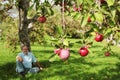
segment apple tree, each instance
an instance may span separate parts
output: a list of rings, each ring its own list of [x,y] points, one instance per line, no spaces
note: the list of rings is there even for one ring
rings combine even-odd
[[[30,51],[30,40],[29,35],[28,33],[31,29],[28,27],[30,23],[35,23],[33,22],[39,21],[41,24],[45,22],[46,21],[46,17],[45,17],[48,12],[48,8],[49,10],[50,8],[49,13],[52,12],[51,6],[53,6],[49,3],[51,2],[45,1],[43,2],[39,0],[1,0],[1,5],[0,3],[1,7],[0,6],[1,10],[0,8],[1,13],[2,13],[0,18],[3,19],[4,19],[4,16],[9,16],[6,14],[10,14],[8,13],[10,9],[13,9],[13,7],[16,7],[16,10],[17,8],[19,15],[18,14],[19,18],[18,22],[19,20],[18,30],[19,40],[21,45],[25,45],[24,44],[28,46]],[[35,12],[33,16],[31,17],[28,15],[30,10],[33,9],[34,7]],[[52,14],[49,14],[46,16],[50,15]]]
[[[111,35],[113,35],[111,41],[108,42],[107,46],[106,46],[102,49],[105,50],[108,54],[108,51],[110,51],[112,52],[110,47],[113,39],[118,43],[118,42],[120,39],[120,32],[119,34],[120,26],[120,1],[118,0],[76,0],[68,2],[70,1],[68,0],[61,0],[59,3],[59,0],[57,0],[56,3],[60,5],[62,10],[62,22],[63,20],[62,26],[65,33],[63,34],[67,33],[65,31],[67,26],[65,25],[66,23],[64,19],[65,18],[64,15],[72,16],[75,20],[78,20],[81,28],[77,31],[81,34],[82,34],[82,46],[79,51],[80,55],[85,56],[90,52],[88,51],[89,45],[88,47],[89,43],[91,45],[94,39],[97,42],[101,42],[106,39],[108,38],[109,39]],[[62,39],[64,45],[66,46],[66,43],[68,46],[68,41]],[[91,42],[89,42],[90,37],[94,37]]]
[[[30,48],[30,39],[29,34],[28,32],[32,29],[28,27],[30,23],[34,23],[38,21],[42,24],[47,21],[47,16],[51,16],[53,13],[53,8],[54,6],[58,6],[61,12],[61,25],[57,25],[59,34],[56,38],[57,38],[58,42],[60,41],[58,40],[62,41],[62,45],[60,42],[61,47],[67,46],[69,45],[69,41],[67,39],[67,35],[69,34],[66,34],[68,30],[65,16],[71,16],[74,20],[78,21],[79,27],[80,27],[79,30],[75,30],[75,32],[78,32],[81,36],[82,34],[82,46],[86,46],[81,48],[86,51],[87,55],[88,53],[87,49],[85,49],[88,44],[92,44],[92,40],[90,43],[89,41],[89,37],[93,36],[97,42],[101,42],[107,38],[109,38],[110,35],[113,35],[113,38],[117,41],[119,40],[120,32],[119,34],[120,21],[120,17],[119,19],[120,13],[120,1],[118,0],[44,0],[44,1],[42,0],[6,0],[10,2],[6,5],[5,6],[4,8],[0,10],[1,11],[3,16],[2,17],[5,15],[4,12],[9,10],[10,9],[15,5],[18,10],[19,14],[19,25],[18,30],[19,38],[21,45],[25,44],[29,46],[29,50]],[[33,14],[29,16],[30,9],[34,11]],[[55,44],[58,44],[57,46],[60,44],[57,43]],[[4,2],[5,0],[1,0]],[[2,5],[1,3],[0,5]],[[4,19],[3,17],[2,19]],[[62,30],[61,28],[62,26]],[[49,39],[50,37],[47,39]],[[49,2],[50,1],[52,2]],[[108,47],[107,48],[108,50]]]

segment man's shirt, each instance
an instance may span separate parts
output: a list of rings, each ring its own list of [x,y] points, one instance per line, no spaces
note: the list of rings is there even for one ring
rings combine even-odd
[[[37,60],[34,55],[30,52],[27,53],[29,54],[25,54],[22,52],[23,53],[19,53],[18,56],[20,56],[23,60],[23,62],[22,62],[25,68],[32,68],[32,62],[36,62]]]

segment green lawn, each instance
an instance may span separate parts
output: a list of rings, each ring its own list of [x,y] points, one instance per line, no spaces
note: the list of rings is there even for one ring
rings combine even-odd
[[[120,58],[119,51],[120,47],[112,46],[112,49],[114,53],[110,56],[108,57],[104,56],[104,51],[102,50],[102,46],[104,46],[104,42],[100,43],[94,42],[93,46],[90,48],[90,52],[88,56],[84,57],[81,57],[78,52],[79,48],[80,48],[80,44],[77,44],[70,48],[70,56],[68,60],[66,61],[64,61],[60,60],[58,56],[57,56],[51,60],[53,60],[53,62],[49,62],[49,57],[53,54],[54,47],[53,47],[49,45],[44,46],[36,45],[32,45],[32,51],[41,63],[43,66],[44,70],[39,73],[35,74],[27,74],[25,80],[115,80],[120,80]],[[1,42],[0,45],[0,80],[20,80],[20,79],[20,77],[16,74],[15,69],[15,58],[19,51],[15,53],[10,53],[6,47]],[[24,80],[25,79],[21,79],[22,80]]]

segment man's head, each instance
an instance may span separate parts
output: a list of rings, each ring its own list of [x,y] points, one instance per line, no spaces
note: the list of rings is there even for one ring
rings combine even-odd
[[[25,45],[21,47],[22,52],[25,54],[29,53],[28,52],[28,47],[29,46]]]

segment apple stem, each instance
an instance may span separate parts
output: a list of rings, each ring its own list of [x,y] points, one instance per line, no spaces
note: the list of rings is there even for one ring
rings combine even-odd
[[[96,32],[95,31],[96,35],[100,34],[97,32]]]

